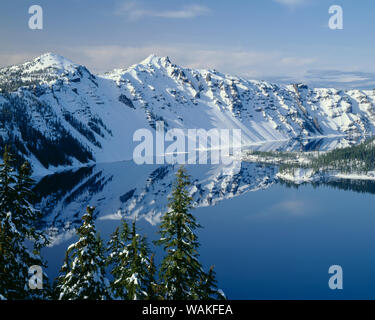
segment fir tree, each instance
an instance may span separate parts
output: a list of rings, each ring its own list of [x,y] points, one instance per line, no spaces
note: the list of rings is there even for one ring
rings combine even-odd
[[[124,220],[120,230],[119,226],[112,235],[108,245],[108,249],[109,253],[107,260],[107,265],[113,265],[111,272],[114,278],[110,285],[112,293],[115,298],[126,299],[127,295],[126,282],[127,275],[124,271],[126,270],[127,262],[127,253],[124,248],[129,240],[129,233],[130,233],[128,225]]]
[[[66,252],[65,262],[62,267],[60,277],[58,278],[56,291],[60,300],[67,300],[76,299],[81,300],[85,299],[100,300],[111,298],[108,292],[109,283],[105,275],[105,261],[104,252],[101,239],[97,234],[94,224],[93,217],[93,212],[95,208],[88,206],[87,212],[83,217],[83,223],[77,232],[79,238],[78,242],[70,245]]]
[[[10,299],[34,299],[47,298],[49,294],[48,279],[45,273],[43,275],[43,290],[31,289],[29,285],[29,267],[36,265],[41,267],[45,266],[39,255],[39,251],[43,243],[42,238],[40,233],[36,232],[35,225],[40,214],[31,207],[30,201],[33,195],[31,188],[33,184],[31,177],[31,169],[26,162],[21,168],[17,174],[14,170],[13,157],[6,146],[3,157],[3,162],[0,166],[0,294],[3,298]],[[26,246],[26,240],[32,240],[34,245],[34,250],[32,253]]]
[[[169,205],[169,211],[163,216],[159,232],[162,238],[155,243],[162,246],[166,253],[161,265],[160,276],[166,298],[174,300],[199,299],[199,288],[200,284],[204,278],[204,273],[201,265],[198,259],[198,250],[199,245],[194,230],[200,226],[196,221],[195,217],[189,212],[192,207],[192,200],[187,189],[190,183],[185,169],[181,166],[176,175],[176,179]]]
[[[152,254],[150,258],[149,263],[147,274],[147,281],[146,279],[147,286],[146,291],[147,295],[145,299],[148,300],[161,300],[162,298],[160,285],[157,283],[155,277],[157,269],[155,263],[155,254]]]
[[[148,275],[150,263],[148,256],[148,248],[146,238],[136,233],[136,224],[134,220],[131,231],[126,221],[122,221],[122,229],[117,229],[113,235],[109,243],[109,249],[110,253],[107,262],[108,264],[113,266],[111,273],[113,275],[114,279],[111,284],[112,291],[115,297],[119,299],[136,300],[141,300],[147,297],[147,290],[149,287],[149,280]]]
[[[14,186],[15,182],[14,165],[12,156],[7,145],[5,148],[3,155],[3,162],[0,166],[0,211],[3,216],[13,209],[13,205],[15,193]]]
[[[37,211],[32,207],[31,203],[33,203],[35,199],[35,195],[32,189],[34,182],[31,176],[32,171],[29,162],[24,162],[21,166],[16,175],[16,182],[14,188],[16,203],[14,210],[16,216],[18,221],[17,222],[20,228],[23,228],[20,231],[24,233],[28,237],[36,240],[36,245],[38,249],[43,245],[46,244],[46,239],[41,232],[36,231],[34,224],[30,224],[30,221],[35,221],[41,217],[41,212]]]
[[[175,300],[191,300],[196,299],[221,298],[220,294],[217,290],[214,270],[212,268],[207,275],[204,271],[198,259],[199,255],[198,252],[199,244],[197,236],[193,231],[202,226],[197,223],[195,217],[189,212],[192,208],[192,199],[187,189],[190,184],[189,177],[184,167],[180,167],[176,174],[176,179],[169,204],[169,210],[163,217],[159,231],[161,238],[154,243],[162,246],[166,254],[161,264],[160,275],[161,284],[163,288],[165,298]]]
[[[200,287],[200,297],[198,297],[202,300],[224,300],[225,298],[224,293],[220,290],[218,289],[217,284],[216,277],[216,273],[214,270],[214,266],[211,266],[208,273],[205,275]]]

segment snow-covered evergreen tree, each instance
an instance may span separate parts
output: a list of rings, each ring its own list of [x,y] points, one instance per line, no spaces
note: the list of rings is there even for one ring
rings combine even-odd
[[[201,300],[222,300],[226,299],[225,295],[224,294],[217,286],[216,273],[214,270],[214,266],[211,266],[208,273],[203,277],[199,290],[200,291],[199,298]]]
[[[14,169],[13,158],[9,150],[6,146],[3,156],[3,162],[0,166],[0,294],[2,298],[11,299],[35,299],[47,298],[49,294],[48,278],[44,272],[42,280],[38,277],[34,279],[37,281],[43,281],[43,290],[30,288],[29,283],[30,278],[29,271],[30,267],[36,265],[41,267],[45,266],[39,255],[39,251],[45,239],[35,229],[35,224],[40,214],[31,207],[30,201],[33,195],[31,188],[33,183],[31,176],[31,170],[28,163],[24,163],[17,173]],[[34,250],[30,251],[25,244],[29,240],[33,241]]]
[[[114,279],[111,284],[112,291],[115,297],[119,299],[136,300],[141,300],[147,298],[149,286],[149,273],[150,261],[148,257],[148,248],[146,238],[136,233],[136,224],[134,220],[130,231],[130,229],[126,221],[122,222],[121,230],[118,228],[112,236],[108,246],[109,254],[107,263],[112,266],[111,275],[112,273]]]
[[[155,277],[157,269],[156,265],[155,264],[155,254],[152,254],[150,258],[147,273],[147,279],[146,281],[147,285],[146,290],[147,296],[144,298],[147,300],[158,300],[162,299],[161,290],[160,286],[157,282]]]
[[[128,263],[127,262],[127,251],[125,251],[125,246],[129,240],[129,236],[130,232],[128,224],[123,220],[121,227],[116,228],[115,232],[113,233],[109,242],[107,249],[109,253],[106,264],[112,266],[111,273],[115,279],[110,284],[113,296],[118,299],[126,299],[127,295],[126,282],[125,267]]]
[[[95,208],[88,206],[87,212],[83,217],[83,224],[78,230],[79,239],[75,244],[70,245],[66,252],[65,262],[61,269],[61,274],[58,279],[56,291],[60,300],[81,300],[85,299],[102,300],[112,298],[108,292],[109,286],[109,282],[105,274],[105,257],[102,242],[96,231],[93,219],[93,213]]]
[[[199,245],[194,230],[199,227],[194,216],[190,212],[192,200],[188,192],[187,187],[190,183],[185,169],[181,166],[176,175],[176,179],[169,205],[169,211],[164,214],[159,231],[161,238],[155,243],[162,246],[166,253],[161,265],[160,275],[166,299],[178,300],[191,299],[197,299],[199,284],[202,281],[204,274],[202,267],[198,260],[198,250]]]
[[[159,231],[161,238],[155,243],[161,245],[166,252],[166,254],[161,264],[160,273],[160,277],[164,291],[165,299],[182,300],[202,299],[212,295],[211,289],[215,289],[214,273],[212,271],[207,275],[204,271],[198,259],[199,255],[198,252],[199,244],[197,236],[193,231],[200,227],[195,218],[190,212],[192,208],[192,199],[187,189],[190,184],[189,177],[184,167],[180,167],[176,175],[176,179],[169,204],[169,211],[163,215]],[[206,292],[207,287],[211,290]]]

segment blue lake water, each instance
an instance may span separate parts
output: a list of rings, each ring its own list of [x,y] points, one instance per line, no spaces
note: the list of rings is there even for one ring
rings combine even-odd
[[[202,258],[205,263],[215,263],[220,284],[229,297],[236,299],[306,299],[375,298],[375,218],[374,209],[375,199],[373,195],[355,193],[350,191],[342,191],[324,187],[315,189],[310,186],[304,186],[297,190],[275,185],[266,190],[247,194],[204,210],[197,210],[201,223],[206,226],[205,231],[201,232]],[[344,276],[344,291],[331,291],[328,286],[328,267],[335,264],[342,265]]]
[[[217,274],[218,284],[230,299],[375,299],[375,195],[368,192],[360,193],[349,190],[341,190],[324,184],[317,187],[306,185],[296,188],[291,188],[276,182],[260,190],[246,192],[218,202],[214,205],[198,208],[193,211],[203,228],[197,231],[199,236],[201,261],[207,269],[213,263]],[[65,250],[70,243],[76,240],[74,236],[42,251],[49,264],[48,272],[51,279],[55,277],[64,257]],[[331,290],[328,285],[329,275],[328,270],[331,265],[340,265],[343,269],[343,290]],[[97,228],[103,238],[107,239],[119,223],[119,220],[97,219]],[[140,218],[138,225],[140,232],[147,235],[150,241],[157,238],[157,227]],[[358,187],[362,191],[371,191],[373,187],[371,183],[363,187]],[[157,250],[157,256],[160,261],[161,252]]]

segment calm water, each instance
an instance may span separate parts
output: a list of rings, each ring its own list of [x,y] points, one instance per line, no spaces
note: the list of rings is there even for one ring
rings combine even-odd
[[[236,199],[219,204],[216,208],[211,207],[204,210],[197,210],[201,222],[206,226],[205,231],[201,232],[202,250],[202,257],[206,263],[215,262],[220,283],[229,296],[235,299],[298,299],[375,298],[375,214],[374,209],[375,199],[374,195],[362,194],[323,187],[315,189],[310,186],[301,187],[297,190],[276,185],[266,190],[247,194]],[[328,267],[335,264],[341,265],[344,272],[344,291],[333,291],[328,288]]]
[[[221,200],[213,206],[201,207],[193,211],[204,228],[198,231],[201,246],[200,251],[202,264],[208,268],[211,264],[215,265],[219,285],[230,299],[375,299],[375,195],[368,193],[360,193],[349,190],[345,191],[325,185],[317,187],[307,185],[297,188],[290,188],[277,182],[271,184],[262,190],[245,192],[230,199]],[[73,236],[43,251],[44,257],[48,260],[49,268],[48,273],[52,279],[61,265],[66,247],[77,238]],[[331,291],[328,286],[328,267],[335,264],[342,265],[344,276],[344,289],[340,291]],[[119,220],[97,219],[97,227],[102,237],[106,239],[119,223]],[[156,238],[157,227],[141,219],[138,223],[140,230],[152,240]],[[363,191],[372,191],[373,184],[366,184],[358,188]],[[340,182],[337,186],[345,188]],[[157,251],[159,259],[161,254]]]
[[[214,263],[219,285],[230,299],[375,299],[375,182],[342,180],[328,181],[313,185],[309,184],[298,187],[289,187],[276,179],[277,167],[242,162],[227,166],[213,165],[198,165],[186,166],[193,185],[193,196],[196,208],[194,212],[199,223],[205,227],[199,231],[201,261],[207,270]],[[131,161],[101,164],[71,170],[42,178],[35,189],[41,195],[40,208],[45,214],[42,227],[52,235],[53,246],[42,251],[49,265],[48,273],[51,279],[55,278],[63,262],[66,248],[77,239],[73,230],[81,224],[81,217],[88,204],[96,206],[96,224],[102,238],[107,241],[123,216],[131,220],[137,215],[139,231],[148,236],[149,241],[156,239],[160,215],[166,211],[167,201],[178,167],[169,165],[148,165],[140,166]],[[260,145],[258,150],[297,150],[301,151],[326,150],[359,142],[345,138],[282,142]],[[333,291],[328,288],[328,270],[331,265],[340,265],[343,269],[344,289]],[[161,260],[162,254],[158,248],[153,248],[157,254],[157,261]]]

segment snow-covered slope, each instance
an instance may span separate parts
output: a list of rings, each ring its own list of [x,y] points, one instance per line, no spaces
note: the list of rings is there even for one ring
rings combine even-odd
[[[214,70],[198,70],[179,67],[171,62],[167,57],[157,57],[152,55],[140,63],[125,69],[117,69],[102,75],[94,75],[86,68],[57,55],[47,53],[31,61],[18,66],[0,69],[0,145],[12,144],[20,157],[30,160],[38,173],[54,171],[58,168],[92,162],[110,162],[130,159],[134,148],[133,133],[140,128],[155,128],[155,121],[163,120],[168,128],[242,128],[242,141],[244,145],[256,142],[285,140],[293,138],[354,134],[363,135],[375,132],[375,91],[324,89],[309,88],[301,84],[282,86],[261,81],[252,81],[224,74]]]

